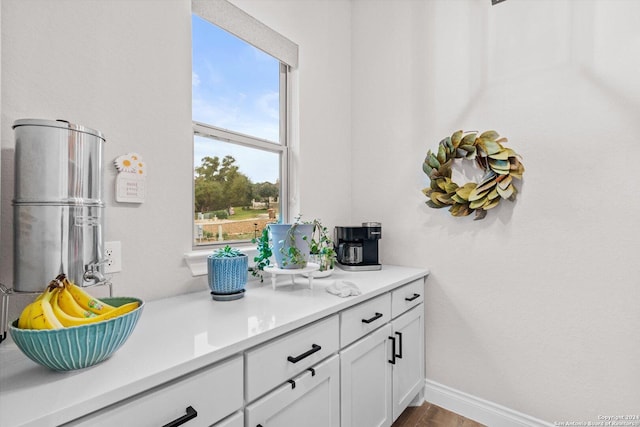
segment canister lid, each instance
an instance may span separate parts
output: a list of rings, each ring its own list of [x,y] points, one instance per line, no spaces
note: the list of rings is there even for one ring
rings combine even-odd
[[[28,119],[20,119],[15,121],[12,128],[14,129],[21,126],[36,126],[51,127],[71,130],[79,132],[86,133],[98,137],[105,140],[103,134],[99,131],[83,126],[71,123],[65,120]]]

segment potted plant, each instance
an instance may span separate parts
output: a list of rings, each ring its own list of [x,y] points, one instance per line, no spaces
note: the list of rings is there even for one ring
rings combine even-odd
[[[214,300],[230,300],[240,298],[243,296],[248,274],[248,257],[237,249],[228,245],[217,250],[211,255],[209,255],[207,260],[208,274],[208,283]]]
[[[313,230],[313,224],[301,223],[299,215],[292,224],[269,224],[269,230],[273,247],[273,253],[278,267],[285,269],[301,269],[307,266],[310,251],[311,237]]]
[[[251,270],[252,276],[259,277],[261,282],[263,282],[263,274],[264,268],[270,266],[270,260],[273,254],[270,242],[268,227],[265,227],[260,235],[261,237],[252,239],[252,243],[257,243],[257,254],[253,259],[255,263]]]
[[[327,228],[318,219],[314,219],[311,223],[313,225],[313,229],[310,247],[310,262],[316,263],[320,266],[319,271],[314,273],[314,277],[325,277],[330,275],[333,271],[336,259],[336,254],[333,241]]]

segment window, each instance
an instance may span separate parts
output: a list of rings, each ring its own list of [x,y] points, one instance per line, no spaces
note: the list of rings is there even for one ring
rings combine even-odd
[[[288,77],[292,62],[297,63],[297,46],[254,19],[226,1],[193,0],[192,5],[192,104],[194,158],[193,247],[225,243],[247,241],[257,236],[269,222],[286,219],[287,207],[288,158],[287,135],[288,99],[287,95]],[[241,35],[246,32],[249,43],[225,30]],[[293,57],[290,49],[282,50],[282,46],[296,48]],[[261,33],[257,40],[250,39]]]

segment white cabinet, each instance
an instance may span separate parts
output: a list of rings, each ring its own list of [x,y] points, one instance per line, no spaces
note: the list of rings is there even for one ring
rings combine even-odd
[[[412,401],[424,386],[424,305],[420,304],[396,319],[392,322],[394,350],[391,360],[395,362],[392,367],[393,391],[393,421],[397,418]]]
[[[238,356],[229,360],[195,372],[173,382],[124,401],[83,417],[68,424],[68,426],[96,427],[117,425],[122,426],[163,426],[172,423],[189,427],[210,426],[242,407],[243,403],[242,387],[243,369],[242,357]]]
[[[249,402],[254,400],[270,390],[295,376],[339,350],[339,323],[337,314],[299,329],[246,352],[245,356],[246,364],[245,393],[246,401]]]
[[[341,350],[341,417],[342,427],[389,427],[420,392],[424,386],[424,311],[423,296],[424,282],[420,279],[393,291],[389,299],[388,294],[347,310],[341,313],[342,331],[353,329],[357,319],[372,314],[362,310],[366,308],[375,309],[376,314],[391,312],[394,318],[354,343]],[[354,325],[348,325],[347,319],[352,320]],[[387,302],[388,308],[380,303]]]
[[[317,427],[340,427],[339,357],[335,355],[330,358],[308,369],[303,373],[282,385],[255,402],[247,406],[245,411],[246,427],[289,427],[294,426]]]
[[[341,427],[379,427],[390,426],[392,422],[392,366],[389,362],[392,348],[389,344],[392,329],[389,323],[340,352],[341,374]]]
[[[213,427],[244,427],[244,415],[241,411],[234,414],[214,425]]]
[[[169,425],[228,427],[363,427],[390,426],[398,416],[420,393],[424,384],[424,279],[428,271],[386,265],[380,272],[362,274],[336,271],[336,278],[353,280],[363,291],[362,295],[346,299],[321,292],[292,288],[290,292],[278,292],[256,285],[248,298],[212,306],[208,294],[179,296],[176,300],[151,302],[146,314],[144,345],[140,341],[122,349],[122,356],[89,370],[62,376],[53,383],[40,380],[40,374],[26,365],[19,372],[28,376],[26,383],[40,383],[38,387],[21,387],[0,371],[1,382],[9,381],[10,387],[0,387],[0,424],[9,426],[28,425],[103,426],[108,425],[154,427]],[[32,395],[49,395],[54,392],[65,396],[65,405],[53,408],[48,401],[28,411],[15,411]],[[166,318],[181,332],[175,345],[166,346]],[[99,381],[109,379],[103,390],[83,395],[79,386]],[[264,330],[255,330],[255,319],[270,319]],[[204,330],[208,336],[204,353],[199,345]],[[181,321],[187,311],[191,316],[188,323]]]
[[[340,313],[340,346],[343,348],[360,338],[375,330],[391,320],[391,296],[389,292],[348,309]]]

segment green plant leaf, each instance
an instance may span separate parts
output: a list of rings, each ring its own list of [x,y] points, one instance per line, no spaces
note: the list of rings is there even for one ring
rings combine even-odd
[[[457,149],[462,139],[464,133],[462,130],[458,130],[453,133],[451,137],[451,141],[454,149]]]
[[[497,182],[494,180],[486,183],[480,186],[480,185],[476,187],[475,192],[479,194],[487,194],[496,186]]]
[[[472,190],[476,187],[476,183],[468,183],[463,186],[456,189],[456,193],[458,196],[466,201],[468,201],[469,196]]]
[[[486,211],[487,210],[492,209],[497,206],[499,205],[501,199],[499,197],[492,200],[488,200],[485,204],[482,209]]]
[[[488,156],[489,155],[490,155],[498,153],[502,151],[503,147],[498,143],[489,139],[486,139],[481,137],[479,138],[478,139],[477,144],[481,146]]]
[[[510,175],[506,175],[505,177],[498,182],[498,186],[503,190],[505,190],[512,182],[512,178]]]
[[[465,203],[466,204],[454,204],[449,210],[451,214],[452,215],[456,217],[466,216],[470,215],[473,211],[473,210],[469,208],[469,205]]]
[[[444,145],[446,146],[447,150],[449,153],[453,153],[455,150],[455,148],[452,142],[452,141],[451,137],[448,137],[441,141],[441,145],[444,141]]]
[[[488,194],[487,196],[488,200],[493,200],[497,198],[499,198],[499,194],[497,190],[497,188],[493,188]]]
[[[441,143],[438,148],[438,151],[437,158],[440,163],[441,164],[445,163],[447,159],[446,154],[445,145]]]
[[[433,168],[439,168],[441,165],[437,158],[433,153],[429,152],[428,159],[428,164]]]
[[[453,202],[449,194],[440,193],[436,193],[436,196],[437,200],[443,204],[448,205],[452,204]]]
[[[438,207],[445,207],[446,205],[439,200],[438,197],[439,194],[443,194],[436,191],[435,191],[430,194],[430,201]]]
[[[445,184],[445,188],[444,188],[447,193],[454,193],[457,189],[459,186],[454,182],[447,178]]]
[[[474,146],[475,144],[476,136],[476,132],[471,132],[463,137],[460,143],[461,147],[463,145],[467,145]]]
[[[477,209],[476,211],[475,209],[475,214],[474,221],[477,220],[481,220],[485,218],[487,213],[484,209]]]
[[[510,167],[510,162],[506,160],[490,159],[489,160],[489,164],[492,170],[496,171],[497,172],[500,170],[504,170],[509,171]]]
[[[428,163],[426,160],[423,163],[423,172],[428,176],[430,176],[433,169]]]
[[[504,149],[500,151],[500,152],[489,155],[490,158],[500,160],[508,160],[509,156],[509,151],[508,149]]]
[[[472,201],[470,200],[469,207],[472,209],[477,209],[482,207],[487,201],[486,193],[484,196],[478,199],[476,199]],[[471,195],[470,198],[471,199]]]
[[[495,141],[499,138],[499,134],[496,131],[492,130],[491,130],[483,132],[480,136],[480,138],[486,139],[491,141]]]
[[[499,194],[502,198],[507,199],[513,194],[514,190],[513,184],[512,186],[511,184],[505,189],[500,188],[500,186],[497,187],[497,190]]]
[[[456,193],[455,193],[451,195],[451,199],[456,203],[463,204],[468,202],[468,200],[464,199],[461,197]]]

